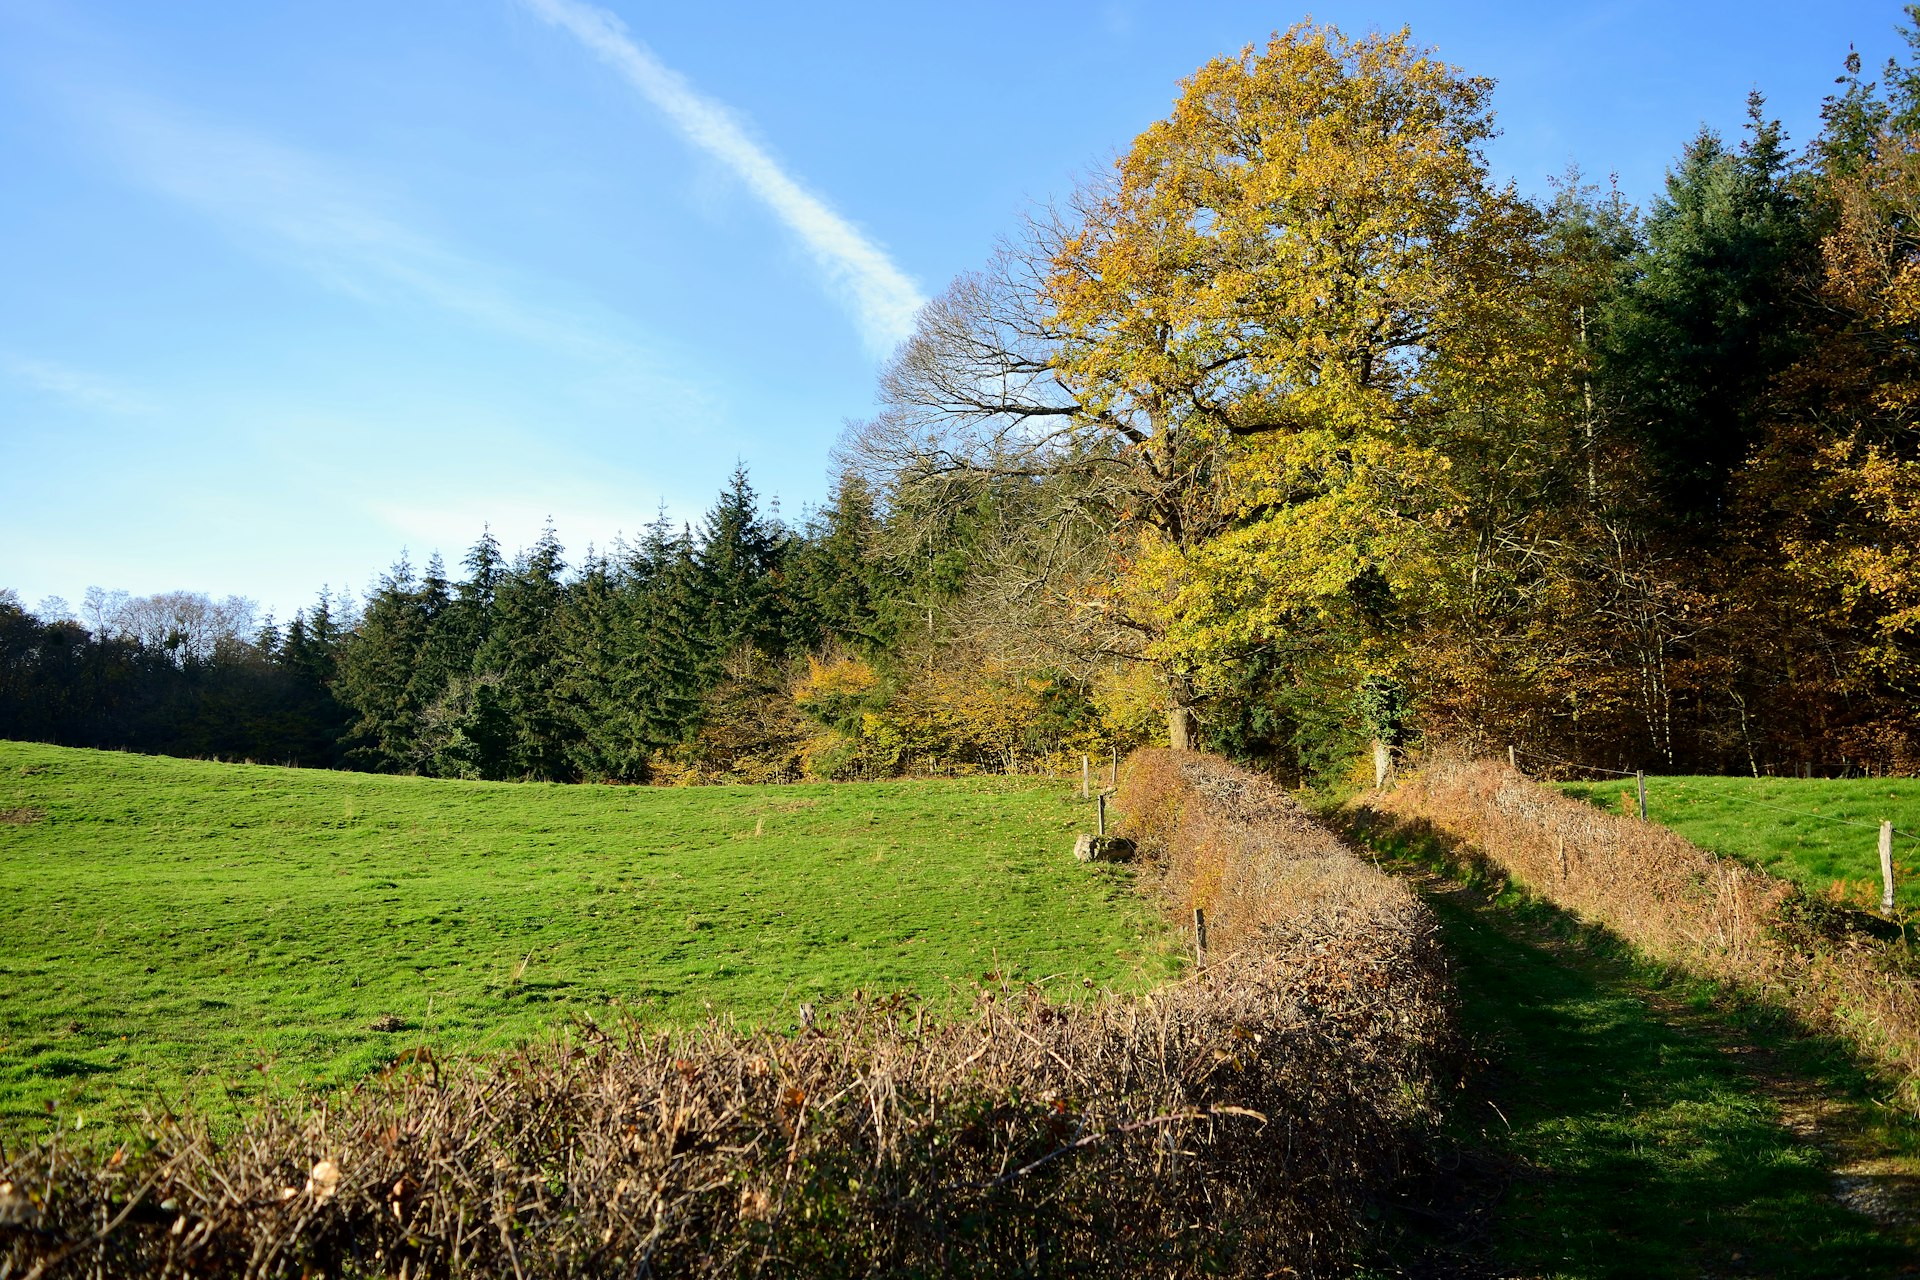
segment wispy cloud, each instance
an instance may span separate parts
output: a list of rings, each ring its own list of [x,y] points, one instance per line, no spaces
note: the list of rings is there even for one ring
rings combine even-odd
[[[12,353],[0,353],[0,367],[13,379],[44,393],[56,396],[82,408],[117,414],[138,414],[150,411],[150,406],[99,376],[59,363]]]
[[[527,9],[569,33],[624,77],[695,145],[725,164],[799,238],[848,304],[868,346],[884,354],[910,335],[917,313],[925,300],[913,282],[874,241],[793,178],[749,136],[726,106],[700,94],[682,75],[668,67],[633,36],[620,18],[603,8],[573,0],[521,0]]]
[[[246,131],[197,119],[152,100],[124,96],[97,98],[90,106],[128,176],[208,217],[239,242],[268,257],[289,262],[330,288],[376,303],[408,302],[428,305],[495,332],[566,354],[656,378],[668,378],[659,359],[636,343],[620,337],[613,317],[543,300],[552,291],[455,250],[388,211],[394,201],[313,155]]]

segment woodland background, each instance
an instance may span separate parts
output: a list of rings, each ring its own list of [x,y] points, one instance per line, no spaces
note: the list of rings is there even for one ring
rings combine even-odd
[[[568,561],[556,531],[510,557],[485,533],[456,568],[396,562],[361,599],[327,595],[282,624],[240,599],[89,592],[80,610],[0,592],[0,738],[444,776],[635,782],[787,779],[1015,768],[1157,741],[1206,746],[1296,781],[1343,773],[1369,740],[1512,742],[1584,762],[1671,772],[1916,772],[1920,760],[1920,43],[1874,75],[1850,58],[1822,110],[1823,131],[1796,151],[1755,93],[1742,137],[1695,136],[1648,208],[1571,173],[1541,202],[1491,180],[1480,148],[1495,130],[1490,83],[1444,63],[1405,32],[1358,37],[1304,24],[1190,76],[1171,112],[1062,206],[1038,212],[934,302],[880,376],[880,412],[842,436],[829,504],[790,522],[764,507],[742,467],[696,528],[656,520],[639,540]]]

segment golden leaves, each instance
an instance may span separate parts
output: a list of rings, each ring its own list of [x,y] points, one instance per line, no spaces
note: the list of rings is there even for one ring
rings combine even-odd
[[[1091,404],[1141,404],[1171,417],[1190,410],[1234,428],[1262,421],[1275,399],[1323,388],[1381,388],[1394,397],[1414,388],[1419,360],[1399,358],[1428,344],[1463,283],[1481,279],[1498,245],[1520,202],[1489,187],[1478,146],[1492,133],[1487,81],[1467,78],[1413,46],[1406,32],[1349,40],[1336,29],[1302,24],[1235,59],[1216,59],[1190,77],[1173,114],[1139,136],[1106,191],[1086,202],[1084,227],[1063,242],[1045,286],[1058,324],[1071,336],[1060,367]]]
[[[1336,28],[1299,24],[1262,47],[1210,62],[1189,77],[1171,115],[1140,134],[1106,187],[1081,199],[1081,224],[1061,239],[1043,290],[1065,340],[1055,368],[1088,406],[1146,423],[1137,450],[1177,510],[1141,521],[1113,595],[1155,635],[1149,654],[1168,666],[1199,673],[1289,629],[1351,619],[1350,584],[1367,574],[1416,596],[1440,583],[1449,465],[1434,436],[1454,396],[1481,400],[1511,393],[1533,363],[1507,319],[1537,252],[1538,218],[1512,191],[1491,186],[1479,148],[1492,134],[1488,80],[1467,77],[1398,33],[1349,38]]]

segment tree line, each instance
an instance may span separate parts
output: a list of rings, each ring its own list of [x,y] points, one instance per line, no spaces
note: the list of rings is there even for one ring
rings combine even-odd
[[[451,575],[437,556],[418,569],[403,554],[357,602],[323,594],[284,626],[254,622],[251,602],[175,593],[140,599],[89,591],[82,622],[59,600],[29,611],[12,593],[0,593],[0,735],[78,745],[463,778],[646,782],[886,775],[912,769],[1010,768],[1076,743],[1091,750],[1111,739],[1084,686],[1057,672],[1013,671],[959,681],[943,655],[944,617],[964,578],[967,549],[992,499],[941,515],[938,547],[898,549],[900,529],[921,526],[911,500],[883,513],[860,475],[844,474],[826,506],[792,528],[764,510],[745,470],[739,469],[696,529],[657,518],[639,539],[569,565],[553,528],[510,559],[487,532]]]
[[[1154,670],[1173,742],[1195,739],[1298,775],[1344,768],[1366,740],[1515,742],[1586,763],[1723,771],[1920,767],[1920,376],[1920,36],[1873,80],[1849,54],[1812,140],[1796,153],[1757,92],[1738,140],[1701,130],[1645,210],[1573,173],[1538,201],[1490,178],[1483,147],[1495,132],[1490,83],[1443,63],[1404,32],[1356,38],[1305,23],[1191,75],[1172,111],[1063,205],[1031,220],[932,304],[881,380],[885,411],[853,431],[847,450],[894,483],[983,484],[1026,476],[1049,492],[1042,537],[1015,535],[982,581],[1003,623],[1086,657],[1105,655]]]
[[[1874,77],[1850,54],[1810,141],[1796,151],[1757,93],[1740,138],[1700,131],[1645,209],[1574,172],[1537,200],[1489,176],[1492,88],[1399,32],[1355,37],[1304,23],[1193,73],[1168,114],[1066,200],[1031,218],[930,304],[879,378],[880,411],[841,438],[829,504],[792,527],[764,512],[742,470],[696,529],[655,522],[639,540],[569,566],[552,531],[511,559],[484,537],[459,566],[396,564],[361,601],[322,600],[286,625],[192,643],[163,628],[75,621],[0,596],[0,734],[461,777],[641,780],[862,776],[935,767],[986,768],[1155,740],[1204,745],[1298,778],[1340,772],[1365,746],[1478,737],[1604,765],[1739,772],[1920,768],[1920,36]]]

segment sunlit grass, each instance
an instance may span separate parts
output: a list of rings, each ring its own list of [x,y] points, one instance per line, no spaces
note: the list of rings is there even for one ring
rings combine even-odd
[[[1823,894],[1837,882],[1846,882],[1851,898],[1879,901],[1878,825],[1885,819],[1895,824],[1896,900],[1907,908],[1920,908],[1920,784],[1920,779],[1817,779],[1675,776],[1648,778],[1648,816],[1701,847],[1738,858]],[[1631,810],[1633,783],[1629,780],[1603,783],[1563,783],[1561,789],[1609,808]]]
[[[63,1114],[127,1119],[140,1106],[183,1099],[221,1106],[228,1092],[349,1082],[423,1042],[443,1054],[498,1048],[576,1018],[681,1022],[714,1013],[791,1026],[799,1003],[831,1001],[861,988],[964,1003],[984,975],[1134,989],[1161,979],[1175,962],[1123,870],[1074,863],[1071,838],[1091,817],[1066,785],[1004,780],[670,789],[470,783],[206,763],[0,742],[0,919],[0,1122],[21,1123],[55,1105]]]

